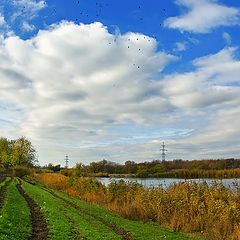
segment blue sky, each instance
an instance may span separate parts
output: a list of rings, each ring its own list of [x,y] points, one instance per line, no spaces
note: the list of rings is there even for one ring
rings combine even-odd
[[[67,152],[70,156],[73,165],[79,161],[86,163],[104,158],[118,162],[133,160],[137,162],[160,158],[160,146],[162,141],[166,141],[169,160],[176,158],[190,159],[239,157],[240,136],[240,127],[237,119],[240,117],[239,96],[240,70],[239,49],[240,5],[239,1],[221,0],[179,0],[159,1],[155,0],[143,1],[103,1],[81,0],[77,1],[41,0],[4,0],[0,5],[0,131],[2,136],[13,138],[24,135],[31,139],[38,150],[40,163],[44,164],[48,162],[60,163]]]

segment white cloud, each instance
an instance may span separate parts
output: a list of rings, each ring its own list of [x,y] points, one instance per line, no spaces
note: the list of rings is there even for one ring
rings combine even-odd
[[[31,24],[29,24],[29,23],[24,21],[22,24],[22,30],[25,32],[33,32],[31,31],[35,30],[35,26]]]
[[[224,103],[228,103],[232,101],[239,101],[239,87],[233,84],[240,81],[240,61],[234,58],[234,54],[236,50],[235,48],[226,48],[215,54],[196,59],[193,63],[197,69],[194,71],[167,76],[165,80],[161,83],[164,93],[169,96],[172,105],[182,108],[204,108],[213,106],[222,108]]]
[[[221,26],[227,26],[238,25],[240,20],[240,10],[237,8],[225,6],[219,3],[219,1],[215,0],[177,0],[176,3],[177,5],[182,6],[189,10],[184,14],[179,16],[167,18],[164,23],[165,27],[176,29],[182,31],[186,31],[196,33],[206,33],[210,32],[215,28]]]
[[[174,51],[178,52],[185,51],[187,48],[187,42],[176,42],[176,48],[175,46]]]
[[[39,12],[44,9],[47,5],[45,0],[8,0],[6,4],[3,4],[3,6],[1,6],[1,10],[2,10],[4,14],[0,15],[0,27],[4,26],[5,28],[3,32],[3,34],[8,35],[10,31],[11,35],[13,31],[17,29],[23,32],[30,32],[34,30],[35,30],[35,26],[32,24],[32,20],[33,20],[39,16]]]
[[[222,35],[222,36],[225,41],[227,45],[231,45],[232,44],[232,40],[230,34],[226,32],[225,31]]]
[[[108,126],[133,122],[139,124],[148,121],[155,112],[164,113],[171,107],[158,93],[149,82],[171,61],[175,60],[176,58],[163,52],[157,52],[157,43],[154,39],[144,35],[135,33],[128,33],[117,37],[109,33],[105,27],[100,23],[76,25],[68,22],[63,22],[59,25],[52,26],[49,30],[41,31],[33,39],[24,41],[17,37],[10,37],[5,39],[1,51],[5,60],[0,63],[2,77],[1,94],[1,99],[7,99],[24,110],[25,120],[21,127],[22,132],[33,139],[49,138],[60,139],[65,135],[73,141],[83,135],[87,139],[100,139],[104,133],[95,130],[104,128]]]
[[[44,0],[11,0],[11,2],[15,9],[15,11],[12,17],[13,22],[16,18],[21,17],[25,18],[25,20],[30,20],[36,17],[41,10],[46,7],[46,1]]]
[[[0,27],[1,27],[6,24],[4,17],[0,12]]]
[[[240,145],[239,136],[240,127],[238,121],[240,117],[240,85],[240,61],[235,56],[236,48],[226,48],[217,53],[197,59],[192,64],[197,68],[193,71],[170,75],[162,83],[163,93],[169,96],[170,103],[178,109],[184,110],[178,117],[182,126],[188,127],[194,129],[192,133],[186,137],[169,142],[171,151],[175,151],[174,156],[186,158],[186,152],[189,152],[189,158],[218,158],[235,156],[239,156],[238,150]]]
[[[192,71],[164,76],[162,71],[171,61],[175,61],[176,57],[157,50],[157,43],[155,39],[139,33],[128,33],[116,36],[109,33],[106,27],[99,23],[77,25],[70,22],[63,22],[40,32],[30,40],[23,40],[16,36],[7,37],[0,42],[0,106],[12,106],[10,111],[15,120],[12,129],[5,124],[0,129],[9,135],[13,133],[30,137],[37,145],[40,152],[40,159],[46,156],[47,161],[61,157],[67,152],[74,156],[76,160],[96,160],[96,156],[103,157],[108,154],[111,160],[120,161],[131,159],[136,161],[156,158],[158,153],[157,140],[167,138],[173,139],[168,143],[169,148],[175,148],[177,141],[182,148],[183,154],[193,157],[202,156],[197,149],[207,148],[205,142],[211,144],[210,139],[215,145],[215,149],[225,141],[231,138],[230,144],[225,149],[236,149],[240,144],[237,135],[233,131],[235,127],[237,134],[240,130],[236,119],[240,119],[239,110],[240,99],[239,92],[240,61],[235,57],[236,48],[225,48],[217,53],[194,60]],[[171,135],[167,134],[164,128],[172,128]],[[185,147],[191,142],[190,150]],[[154,128],[151,133],[148,128]],[[224,132],[223,127],[228,130]]]

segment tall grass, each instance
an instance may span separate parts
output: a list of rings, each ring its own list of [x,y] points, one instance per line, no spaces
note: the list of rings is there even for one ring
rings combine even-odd
[[[84,200],[97,203],[113,211],[118,213],[127,218],[145,221],[156,221],[162,226],[178,231],[192,233],[196,232],[201,233],[204,239],[211,240],[240,240],[240,190],[233,191],[224,187],[221,183],[215,183],[210,186],[205,183],[186,182],[182,183],[174,184],[167,188],[160,187],[149,189],[135,183],[113,182],[106,187],[92,178],[68,178],[61,175],[53,174],[42,174],[37,176],[40,180],[49,187],[64,191],[72,195]]]

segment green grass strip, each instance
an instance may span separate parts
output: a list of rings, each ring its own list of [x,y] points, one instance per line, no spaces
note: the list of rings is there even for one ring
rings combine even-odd
[[[71,226],[66,216],[65,217],[65,212],[66,210],[62,203],[56,199],[52,198],[51,195],[45,192],[40,190],[34,186],[26,183],[27,182],[23,182],[23,188],[26,193],[38,204],[47,220],[49,227],[50,235],[50,239],[53,240],[63,240],[71,239]]]
[[[4,186],[5,186],[5,184],[9,181],[10,181],[11,178],[10,177],[6,177],[1,183],[0,181],[0,188]]]
[[[67,205],[61,200],[56,198],[46,191],[42,189],[38,186],[34,186],[28,183],[24,182],[23,185],[24,190],[28,193],[30,197],[34,199],[37,203],[43,210],[43,212],[48,220],[48,225],[49,223],[51,238],[49,238],[53,240],[68,239],[78,239],[101,240],[121,240],[122,238],[111,230],[111,229],[95,219],[95,218],[88,216]]]
[[[67,214],[69,218],[73,220],[75,224],[75,228],[80,234],[84,239],[97,240],[122,240],[122,237],[113,232],[109,227],[100,222],[94,218],[78,211],[75,209],[68,206],[68,210]]]
[[[17,182],[15,180],[10,183],[10,184],[7,189],[7,194],[5,202],[0,212],[0,239],[3,240],[25,240],[29,238],[31,234],[32,228],[31,229],[30,211],[27,204],[24,199],[19,193],[16,187]]]

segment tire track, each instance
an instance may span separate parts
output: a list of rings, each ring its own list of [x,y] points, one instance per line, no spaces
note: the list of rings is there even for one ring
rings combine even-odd
[[[2,175],[1,174],[0,172],[0,183],[4,182],[4,181],[6,177]]]
[[[17,184],[17,188],[20,194],[23,196],[27,203],[30,209],[32,226],[32,234],[29,240],[47,240],[49,235],[48,227],[47,222],[42,213],[39,206],[36,203],[23,189],[21,185],[22,184]]]
[[[114,232],[122,237],[122,239],[127,240],[134,240],[134,238],[128,232],[123,229],[119,227],[118,227],[112,223],[107,221],[104,219],[100,217],[90,213],[84,209],[73,203],[65,199],[51,191],[44,188],[42,189],[48,192],[55,197],[61,200],[67,205],[85,214],[94,218],[102,223],[113,230]]]
[[[6,181],[4,185],[1,187],[0,188],[0,209],[3,207],[6,196],[7,190],[7,188],[12,180],[11,178],[10,180]],[[6,180],[6,179],[5,175],[4,177],[1,177],[2,182]]]
[[[72,239],[73,240],[86,240],[86,238],[82,236],[81,235],[81,234],[79,230],[76,226],[76,222],[72,219],[69,217],[68,218],[68,219],[72,227],[71,229]],[[68,215],[66,214],[65,214],[66,216]]]

